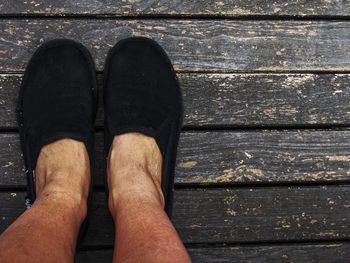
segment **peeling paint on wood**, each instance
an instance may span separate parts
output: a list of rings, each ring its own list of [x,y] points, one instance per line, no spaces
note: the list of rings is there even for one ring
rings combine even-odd
[[[67,0],[63,1],[45,0],[24,1],[14,0],[4,0],[0,5],[0,15],[23,15],[30,14],[51,16],[54,15],[66,16],[77,15],[100,15],[123,16],[161,15],[176,16],[183,15],[192,16],[197,15],[233,17],[246,16],[276,16],[280,15],[287,16],[348,16],[350,12],[350,5],[349,1],[333,0],[326,1],[316,0],[286,1],[276,0],[261,0],[257,1],[235,0],[227,0],[185,1],[177,0],[169,1],[163,0],[141,1],[129,0],[117,1],[95,0]]]
[[[193,263],[204,263],[221,262],[225,263],[238,262],[261,263],[278,263],[282,262],[291,263],[302,263],[306,261],[310,263],[319,263],[342,262],[346,259],[350,258],[350,244],[345,242],[343,243],[333,243],[311,244],[302,243],[298,244],[249,245],[235,246],[226,245],[224,246],[207,246],[203,248],[198,247],[194,248],[188,248],[188,251],[191,257]],[[112,262],[113,249],[106,249],[104,250],[95,250],[81,251],[77,253],[76,262],[92,263],[99,262]]]
[[[349,160],[350,156],[350,130],[312,131],[299,131],[260,131],[238,132],[183,132],[180,138],[179,151],[176,170],[176,183],[187,184],[214,184],[237,183],[300,182],[321,182],[328,181],[347,182],[350,178]],[[19,138],[17,134],[0,134],[0,183],[2,187],[25,185],[24,169],[19,144]],[[96,138],[94,182],[99,185],[103,185],[103,179],[105,175],[102,158],[103,154],[103,137],[102,133],[97,133]],[[245,156],[248,151],[252,155],[249,157]]]
[[[350,74],[179,74],[180,81],[184,96],[185,113],[184,126],[211,126],[228,125],[243,128],[247,126],[258,126],[271,125],[275,126],[336,125],[350,125]],[[1,74],[0,79],[0,128],[17,128],[15,108],[22,74]],[[102,76],[99,74],[100,96],[100,102],[96,125],[103,126]]]
[[[189,243],[216,242],[241,242],[311,240],[343,239],[350,237],[350,209],[343,206],[350,203],[350,186],[313,186],[309,187],[269,187],[222,189],[179,189],[175,191],[173,221],[184,242]],[[95,193],[94,212],[90,218],[91,224],[87,234],[85,246],[112,246],[114,236],[112,220],[107,210],[107,204],[104,193]],[[0,192],[0,214],[8,219],[0,222],[0,232],[24,210],[24,193],[18,191],[16,196],[11,196],[9,192]],[[328,204],[328,199],[337,201],[333,204]],[[224,202],[232,196],[234,200],[230,202]]]
[[[340,262],[350,258],[350,245],[347,243],[326,243],[321,245],[309,244],[268,245],[262,246],[251,246],[247,245],[234,247],[230,246],[211,248],[190,248],[189,251],[193,262],[203,263],[210,262],[232,262],[267,263],[276,262],[274,263],[286,262],[290,263],[299,262],[321,263]]]
[[[350,204],[348,183],[350,176],[350,130],[346,128],[322,130],[260,130],[265,126],[280,128],[320,126],[330,128],[350,125],[350,41],[348,37],[350,30],[348,21],[328,18],[349,17],[350,3],[338,0],[262,1],[225,0],[219,1],[141,1],[129,0],[121,1],[89,0],[67,1],[37,0],[29,1],[5,0],[0,3],[0,16],[9,15],[0,20],[0,96],[0,189],[0,233],[24,210],[24,192],[15,190],[25,185],[25,180],[18,135],[13,132],[17,127],[14,111],[21,77],[26,64],[37,47],[47,40],[59,37],[71,38],[80,41],[90,49],[99,71],[103,71],[103,65],[108,50],[120,39],[132,36],[146,36],[157,40],[169,54],[179,75],[185,102],[185,127],[210,128],[210,132],[184,132],[181,137],[176,172],[176,186],[191,186],[191,188],[179,187],[175,190],[174,223],[186,244],[198,244],[189,250],[194,262],[229,262],[233,259],[246,262],[343,262],[350,258],[349,242],[336,242],[349,239]],[[111,219],[107,209],[104,193],[96,192],[91,224],[85,244],[88,249],[77,254],[77,262],[111,262],[111,250],[99,250],[91,256],[91,247],[112,247],[114,235]],[[102,158],[103,136],[99,131],[96,136],[95,184],[102,185],[105,174]],[[333,186],[277,186],[281,183],[310,183],[333,182]],[[102,127],[103,113],[101,102],[96,126]],[[254,241],[254,245],[231,246],[226,244]],[[214,131],[218,128],[240,128],[239,131]],[[249,19],[214,19],[218,17],[249,17]],[[29,18],[27,14],[38,16],[56,16],[56,18]],[[120,19],[113,16],[127,16],[131,19]],[[243,131],[248,127],[256,127],[257,130]],[[159,15],[173,18],[159,20]],[[216,188],[202,186],[222,184]],[[266,185],[252,187],[250,183]],[[313,243],[299,243],[314,239]],[[58,18],[67,15],[75,18]],[[312,19],[298,19],[304,16]],[[311,71],[319,74],[305,74]],[[234,184],[248,184],[238,187]],[[197,19],[203,15],[207,19]]]
[[[81,42],[89,48],[96,62],[98,70],[102,70],[108,50],[119,40],[131,36],[140,35],[152,38],[159,42],[169,54],[176,70],[188,71],[218,71],[222,72],[233,71],[323,71],[350,71],[350,39],[347,37],[350,31],[350,24],[345,21],[315,21],[269,20],[260,21],[252,20],[191,20],[187,19],[175,20],[125,20],[103,19],[21,19],[17,20],[1,19],[0,24],[0,32],[2,32],[0,39],[0,71],[19,71],[23,70],[30,57],[38,46],[47,40],[55,38],[71,38]],[[186,35],[181,34],[186,30]]]
[[[184,162],[180,162],[178,165],[178,167],[182,168],[186,168],[187,169],[195,167],[197,163],[197,161],[188,161]]]

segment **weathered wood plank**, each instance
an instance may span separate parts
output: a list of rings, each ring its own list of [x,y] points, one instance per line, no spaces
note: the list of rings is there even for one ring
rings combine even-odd
[[[343,21],[312,21],[264,20],[260,21],[248,20],[191,20],[187,19],[179,20],[131,20],[97,19],[90,20],[76,19],[1,19],[0,24],[1,37],[0,42],[0,71],[22,71],[34,51],[43,41],[59,37],[71,38],[80,41],[89,47],[97,64],[97,69],[102,70],[107,51],[119,40],[126,37],[142,35],[155,39],[163,46],[170,56],[177,70],[204,71],[212,70],[217,71],[265,71],[302,71],[309,70],[350,71],[350,41],[348,37],[350,30],[350,23]]]
[[[305,131],[272,131],[232,132],[193,132],[183,133],[181,138],[179,156],[177,167],[177,182],[186,183],[194,182],[203,184],[220,183],[279,182],[300,182],[349,180],[350,173],[349,169],[350,155],[350,131]]]
[[[350,259],[350,243],[326,243],[324,244],[294,244],[266,246],[249,246],[235,247],[213,248],[199,248],[189,249],[189,253],[194,263],[195,262],[201,263],[210,262],[238,262],[261,263],[303,263],[307,262],[312,263],[330,263],[345,262]]]
[[[186,243],[241,242],[316,240],[333,240],[346,239],[350,237],[350,186],[311,186],[309,187],[265,187],[225,189],[183,189],[175,191],[173,221],[182,239]],[[107,210],[106,198],[104,193],[95,193],[94,198],[93,213],[90,218],[91,223],[84,245],[89,246],[112,246],[114,237],[112,220]],[[23,211],[23,193],[0,192],[0,232]]]
[[[179,74],[184,97],[185,113],[184,126],[232,126],[239,127],[272,125],[277,126],[300,125],[350,125],[350,74]],[[4,129],[9,128],[13,129],[17,127],[15,108],[22,75],[18,74],[1,74],[0,79],[0,128]],[[102,75],[98,75],[100,90],[100,105],[97,120],[98,127],[103,125]]]
[[[301,244],[266,245],[211,247],[188,248],[188,251],[194,263],[199,262],[197,263],[225,262],[229,263],[233,262],[270,263],[278,263],[282,262],[287,263],[303,263],[307,262],[314,263],[332,263],[345,262],[350,259],[350,243],[331,243],[307,244],[299,243]],[[79,251],[76,256],[76,262],[92,263],[99,262],[112,262],[113,249],[107,249],[105,250],[97,250]]]
[[[348,238],[350,234],[349,222],[350,218],[350,187],[335,186],[333,187],[296,187],[280,188],[276,187],[266,188],[215,189],[181,190],[176,192],[174,208],[174,222],[182,238],[188,242],[233,242],[283,240],[327,239]]]
[[[290,182],[341,181],[348,182],[350,178],[350,130],[300,131],[277,131],[222,132],[183,132],[181,136],[176,171],[176,183],[186,184],[191,183],[203,184],[222,183],[247,183]],[[0,183],[0,187],[25,186],[25,181],[23,163],[20,152],[18,134],[0,134]],[[103,164],[103,135],[99,132],[96,136],[95,164],[94,179],[96,184],[102,185],[105,174]]]
[[[273,15],[294,16],[348,16],[350,12],[350,5],[348,1],[334,0],[329,1],[313,0],[294,1],[289,2],[285,1],[277,0],[270,1],[266,0],[261,1],[229,0],[219,1],[215,0],[197,1],[182,1],[178,0],[172,1],[159,0],[153,1],[136,1],[132,0],[122,1],[91,0],[77,1],[71,0],[67,1],[41,0],[30,1],[10,0],[4,0],[0,5],[0,14],[5,15],[31,14],[42,15],[72,15],[76,14],[83,15],[109,15],[118,16],[163,15],[167,15],[171,16],[176,15],[209,15],[229,17],[246,16],[269,16]]]

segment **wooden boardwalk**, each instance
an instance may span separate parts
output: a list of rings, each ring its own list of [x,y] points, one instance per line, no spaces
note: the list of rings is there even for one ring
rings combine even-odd
[[[0,6],[0,233],[24,211],[25,179],[15,115],[15,104],[24,68],[36,48],[46,40],[62,37],[78,40],[89,48],[95,60],[100,81],[107,52],[118,40],[131,36],[146,36],[157,40],[167,51],[178,73],[183,89],[186,112],[177,165],[173,220],[194,262],[350,262],[350,2],[338,0],[262,1],[253,0],[165,1],[161,0],[145,1],[69,0],[63,1],[45,0],[1,0]],[[102,166],[103,128],[102,99],[96,129],[96,158],[94,207],[89,230],[82,251],[77,252],[77,262],[111,262],[113,247],[113,224],[108,213],[103,191],[104,170]]]

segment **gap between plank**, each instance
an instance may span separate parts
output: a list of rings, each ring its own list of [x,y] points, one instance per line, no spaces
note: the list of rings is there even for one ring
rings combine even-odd
[[[99,19],[132,20],[155,20],[159,19],[170,20],[179,20],[183,19],[200,20],[233,20],[256,21],[262,20],[263,21],[330,21],[334,22],[341,21],[350,21],[350,16],[344,15],[256,15],[258,14],[250,15],[240,15],[210,14],[178,14],[174,15],[168,14],[108,14],[88,14],[84,13],[78,14],[69,13],[63,14],[55,13],[51,14],[45,13],[31,13],[13,14],[0,14],[0,19],[73,19]]]

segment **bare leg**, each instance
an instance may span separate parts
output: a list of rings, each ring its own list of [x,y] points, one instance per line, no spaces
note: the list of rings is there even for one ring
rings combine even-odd
[[[190,262],[190,259],[175,229],[164,211],[164,200],[161,189],[161,173],[162,157],[157,145],[153,138],[136,133],[129,133],[115,137],[111,149],[109,158],[108,171],[109,187],[110,191],[109,200],[109,208],[116,224],[116,244],[114,252],[114,262]]]
[[[37,162],[36,175],[36,182],[37,198],[33,206],[19,217],[0,237],[0,262],[4,263],[9,262],[73,262],[77,237],[80,226],[87,213],[87,207],[86,203],[89,187],[90,173],[89,162],[89,158],[84,144],[79,142],[68,139],[64,139],[53,143],[43,147],[40,154]]]

